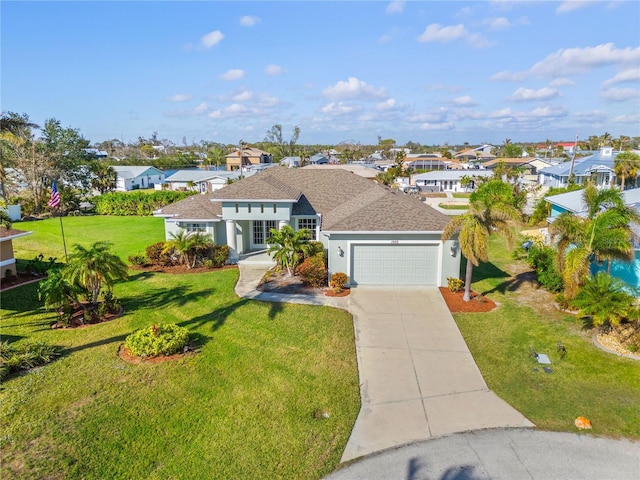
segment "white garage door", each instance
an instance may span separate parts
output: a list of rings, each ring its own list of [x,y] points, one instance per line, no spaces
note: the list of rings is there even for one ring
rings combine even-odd
[[[438,254],[438,245],[400,244],[393,245],[367,244],[357,244],[352,246],[351,259],[351,283],[357,285],[437,285]]]

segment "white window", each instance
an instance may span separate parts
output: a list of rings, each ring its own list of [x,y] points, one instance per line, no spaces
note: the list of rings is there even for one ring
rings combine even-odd
[[[262,245],[266,244],[266,239],[271,236],[270,229],[277,229],[277,224],[279,223],[275,220],[267,220],[265,221],[254,221],[252,235],[253,245]]]
[[[207,227],[206,223],[183,223],[182,222],[181,227],[186,230],[187,233],[207,233]]]
[[[298,230],[305,229],[309,230],[311,233],[311,240],[316,240],[317,238],[316,232],[317,224],[317,218],[299,218],[297,221]]]

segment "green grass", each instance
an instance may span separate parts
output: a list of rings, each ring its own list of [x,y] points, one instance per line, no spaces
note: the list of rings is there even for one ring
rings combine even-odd
[[[492,238],[489,263],[475,270],[473,291],[490,292],[488,296],[501,305],[491,313],[475,314],[455,314],[455,319],[489,387],[543,430],[575,432],[574,419],[580,415],[592,420],[594,435],[640,439],[640,362],[605,353],[591,343],[591,332],[582,331],[580,322],[576,318],[559,313],[544,316],[534,308],[519,304],[517,290],[513,291],[506,287],[506,266],[514,262],[500,239]],[[529,354],[530,347],[539,353],[547,353],[552,361],[552,373],[546,374]],[[556,347],[558,340],[566,347],[568,354],[561,360]]]
[[[468,210],[469,208],[469,204],[459,203],[440,203],[438,206],[443,209],[452,210]]]
[[[471,194],[472,193],[453,193],[453,197],[456,198],[470,198]]]
[[[144,253],[144,248],[152,243],[164,240],[163,219],[154,217],[85,216],[66,217],[62,219],[68,253],[72,253],[72,247],[75,243],[87,246],[96,241],[103,240],[110,241],[113,245],[114,252],[126,261],[128,256],[137,253]],[[30,260],[42,252],[46,258],[55,257],[60,261],[64,261],[64,249],[59,217],[45,220],[25,222],[14,222],[13,228],[26,231],[33,231],[30,235],[13,240],[15,259]]]
[[[321,478],[337,466],[359,409],[359,391],[352,319],[348,313],[334,308],[260,302],[237,298],[233,290],[239,272],[235,268],[206,273],[179,275],[134,272],[128,281],[116,285],[115,295],[123,300],[125,315],[109,322],[78,329],[50,330],[56,315],[38,308],[37,285],[27,285],[2,293],[2,339],[21,343],[36,339],[64,348],[64,355],[52,363],[3,382],[0,392],[0,478],[171,479],[210,478]],[[129,333],[154,323],[176,323],[189,329],[199,345],[197,352],[181,359],[157,364],[130,365],[117,358],[117,350]],[[110,218],[89,217],[86,228],[75,218],[78,239],[91,243],[99,235],[121,226],[120,237],[112,237],[123,257],[162,237],[162,225],[138,223],[147,234],[140,240],[138,231]],[[55,230],[51,227],[38,230],[44,243]],[[314,418],[315,410],[327,410],[330,418]],[[30,248],[41,251],[35,241]]]

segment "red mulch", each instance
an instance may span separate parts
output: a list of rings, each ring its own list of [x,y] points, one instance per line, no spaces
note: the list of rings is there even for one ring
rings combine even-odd
[[[77,306],[68,325],[60,322],[56,322],[51,325],[51,329],[58,329],[81,328],[110,321],[120,317],[124,312],[124,307],[120,306],[119,312],[108,312],[102,317],[90,322],[84,322],[84,310],[81,306]]]
[[[324,292],[325,297],[326,296],[333,297],[344,297],[349,295],[350,293],[350,289],[346,288],[341,291],[342,292],[336,293],[331,288],[327,288]]]
[[[238,269],[237,265],[227,265],[214,269],[201,267],[189,268],[185,265],[163,266],[153,265],[155,266],[143,266],[131,265],[129,268],[136,271],[153,272],[173,274],[178,274],[203,273],[226,269]]]
[[[486,312],[493,310],[497,306],[495,302],[488,298],[480,295],[475,292],[471,292],[471,300],[465,302],[463,299],[464,291],[452,292],[446,287],[439,287],[442,295],[451,313]]]
[[[0,280],[0,289],[3,290],[8,289],[24,284],[44,279],[46,276],[42,275],[42,276],[30,274],[27,274],[23,272],[18,272],[18,274],[13,276],[9,281],[5,278]]]

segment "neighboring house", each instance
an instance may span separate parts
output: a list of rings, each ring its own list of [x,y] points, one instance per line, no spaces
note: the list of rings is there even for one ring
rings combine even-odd
[[[489,170],[455,170],[433,171],[411,176],[411,183],[426,190],[441,192],[466,192],[474,190],[476,186],[472,180],[470,187],[461,187],[461,179],[464,177],[489,177],[493,175],[493,172]]]
[[[449,160],[438,155],[434,154],[414,154],[408,155],[403,164],[405,168],[410,168],[414,170],[425,170],[429,171],[436,170],[444,170],[448,168]]]
[[[32,232],[28,231],[23,231],[15,229],[8,229],[4,226],[0,226],[0,278],[5,278],[8,270],[10,270],[12,275],[16,275],[16,271],[14,254],[12,241],[17,238],[32,234]]]
[[[238,180],[241,176],[251,174],[251,172],[242,173],[238,171],[229,172],[225,171],[185,170],[179,170],[165,179],[165,184],[169,190],[175,190],[184,191],[188,190],[195,191],[202,193],[210,193],[223,187],[232,181]]]
[[[551,206],[551,215],[547,220],[550,225],[561,213],[570,212],[581,217],[587,217],[588,210],[583,198],[583,189],[550,196],[544,198]],[[640,226],[636,225],[632,225],[636,237],[634,246],[635,250],[635,260],[631,262],[612,261],[611,275],[620,278],[630,285],[635,288],[640,288]],[[640,188],[626,190],[623,193],[624,204],[633,208],[637,211],[640,211]],[[606,271],[608,269],[607,262],[601,265],[592,263],[592,273],[602,270]],[[546,235],[546,244],[551,239]]]
[[[269,164],[273,163],[273,156],[269,153],[253,147],[249,147],[247,148],[239,149],[230,154],[226,155],[226,167],[227,171],[238,170],[249,165]]]
[[[494,147],[486,144],[479,147],[468,149],[455,153],[452,157],[463,163],[481,163],[495,158],[495,155],[491,154],[491,151]]]
[[[289,168],[300,167],[301,159],[299,156],[288,156],[290,157],[285,157],[281,159],[279,163],[280,163],[281,166],[285,166]]]
[[[508,168],[519,169],[521,174],[518,181],[524,185],[535,186],[538,184],[538,170],[554,165],[552,162],[536,157],[532,158],[522,157],[517,158],[497,158],[483,163],[482,166],[487,169],[492,170],[501,164]]]
[[[104,159],[108,158],[108,152],[94,148],[85,148],[87,149],[83,149],[86,153],[92,156],[97,159]]]
[[[318,153],[313,155],[309,158],[308,163],[314,165],[325,165],[329,163],[329,161],[327,157],[320,153]]]
[[[139,189],[153,188],[155,184],[160,184],[164,182],[165,178],[165,173],[157,168],[149,166],[112,166],[117,175],[116,184],[116,190],[121,191],[127,191]]]
[[[615,182],[614,161],[618,153],[613,151],[613,147],[603,147],[600,151],[592,155],[577,159],[573,162],[569,161],[561,163],[539,170],[539,184],[549,187],[559,188],[567,186],[572,170],[572,162],[573,164],[573,174],[576,184],[581,185],[589,181],[593,181],[598,188],[608,187]]]
[[[413,197],[398,192],[347,171],[332,168],[304,169],[272,168],[210,194],[191,197],[158,210],[154,214],[165,219],[166,238],[182,229],[209,234],[215,243],[229,245],[234,258],[246,253],[266,249],[271,230],[290,224],[294,229],[309,228],[313,239],[322,242],[325,248],[329,273],[344,272],[349,276],[351,285],[403,284],[445,286],[449,277],[458,277],[460,273],[460,252],[455,241],[441,241],[441,234],[450,219]]]

